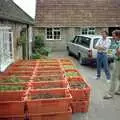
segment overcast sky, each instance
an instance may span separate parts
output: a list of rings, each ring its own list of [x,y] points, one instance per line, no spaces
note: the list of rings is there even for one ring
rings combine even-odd
[[[19,6],[27,13],[32,17],[34,18],[35,16],[35,8],[36,0],[12,0]]]

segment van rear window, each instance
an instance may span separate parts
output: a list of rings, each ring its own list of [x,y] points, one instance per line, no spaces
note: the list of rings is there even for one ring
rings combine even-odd
[[[90,43],[91,39],[86,37],[83,37],[81,43],[83,46],[89,48],[90,47]]]
[[[101,38],[95,38],[93,44],[93,48],[96,49],[95,47],[97,43],[97,41]]]

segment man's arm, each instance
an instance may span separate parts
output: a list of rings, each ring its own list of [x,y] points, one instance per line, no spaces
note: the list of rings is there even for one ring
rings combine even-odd
[[[97,44],[96,49],[101,50],[105,50],[109,48],[111,44],[111,40],[110,40],[107,42],[108,43],[103,46],[100,46],[98,45]]]
[[[119,41],[118,48],[116,50],[116,55],[119,56],[120,56],[120,43]]]
[[[107,42],[108,43],[104,45],[105,50],[106,49],[109,49],[111,45],[111,40],[108,39]]]

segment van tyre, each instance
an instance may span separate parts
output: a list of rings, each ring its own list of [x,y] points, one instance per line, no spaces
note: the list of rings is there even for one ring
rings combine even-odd
[[[83,57],[79,55],[79,61],[80,65],[84,65],[85,63],[84,64],[84,59],[82,58]]]
[[[67,49],[69,57],[70,56],[72,56],[71,52],[70,51],[68,47]]]

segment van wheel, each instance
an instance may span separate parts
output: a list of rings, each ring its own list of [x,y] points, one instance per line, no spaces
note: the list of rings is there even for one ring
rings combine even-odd
[[[79,56],[79,60],[78,58],[80,65],[84,65],[84,60],[80,54]]]
[[[67,49],[69,57],[70,56],[72,56],[71,52],[70,51],[68,47]]]

